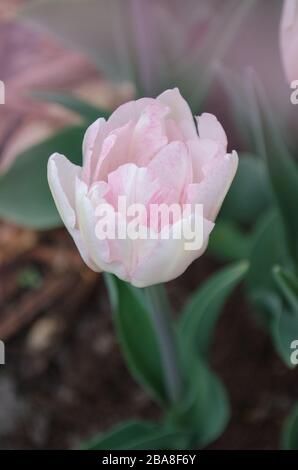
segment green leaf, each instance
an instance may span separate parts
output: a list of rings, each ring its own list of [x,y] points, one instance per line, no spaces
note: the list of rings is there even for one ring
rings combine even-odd
[[[279,266],[275,266],[273,269],[273,275],[277,285],[286,300],[293,311],[298,313],[298,279],[290,272],[286,270]]]
[[[225,268],[204,283],[190,299],[182,315],[179,325],[179,330],[180,347],[183,352],[183,362],[186,373],[185,382],[185,390],[181,400],[171,411],[168,418],[170,422],[190,430],[191,436],[191,448],[203,447],[207,445],[219,436],[227,424],[230,414],[228,400],[224,389],[220,381],[208,368],[205,363],[215,325],[224,303],[231,291],[244,275],[248,268],[248,263],[243,261]]]
[[[132,450],[164,450],[187,449],[188,436],[186,432],[177,430],[160,427],[160,428],[145,437],[145,439],[140,439],[131,446]]]
[[[287,255],[285,251],[285,244],[279,215],[275,212],[270,212],[261,222],[258,226],[254,238],[250,261],[250,268],[246,278],[246,284],[249,295],[261,316],[260,318],[270,333],[276,350],[279,355],[288,367],[293,367],[291,360],[291,345],[294,340],[298,338],[298,317],[293,308],[293,300],[289,295],[289,286],[285,284],[284,270],[275,267],[276,263],[282,263],[288,266],[288,262]],[[281,296],[287,300],[287,307]]]
[[[185,366],[188,371],[188,378],[185,396],[180,401],[178,405],[172,409],[168,416],[169,422],[181,427],[181,429],[187,429],[190,435],[189,442],[189,448],[201,448],[206,446],[218,438],[224,430],[229,420],[230,414],[230,407],[226,392],[221,382],[202,360],[193,354],[193,356],[185,355]]]
[[[69,110],[74,112],[78,114],[89,122],[92,122],[96,120],[100,117],[107,119],[111,113],[108,110],[99,108],[73,95],[64,92],[54,91],[35,91],[30,94],[33,98],[38,100],[50,102],[58,104]]]
[[[285,242],[282,224],[279,215],[276,211],[270,211],[257,223],[252,239],[252,246],[250,260],[250,267],[246,279],[246,285],[248,289],[249,295],[253,297],[260,291],[275,290],[274,282],[272,276],[272,269],[274,265],[286,263],[287,259]]]
[[[286,308],[284,305],[281,298],[276,291],[264,291],[257,294],[254,299],[257,306],[267,317],[268,328],[272,338],[276,351],[285,364],[289,367],[292,368],[296,366],[292,359],[293,347],[294,342],[298,339],[298,315]]]
[[[198,389],[198,393],[195,405],[195,414],[198,418],[197,434],[196,441],[200,447],[205,447],[217,439],[224,431],[230,419],[230,407],[228,397],[224,387],[218,377],[212,372],[206,368],[204,374],[201,369],[197,371],[200,376],[200,385]],[[206,386],[202,392],[200,389],[204,380]]]
[[[113,316],[121,346],[128,366],[133,376],[159,404],[165,405],[168,400],[163,371],[161,352],[155,330],[152,322],[151,313],[148,307],[140,289],[135,288],[113,276],[112,278],[117,294],[115,298],[115,290],[113,296],[112,303],[116,304]]]
[[[243,261],[223,269],[208,280],[198,289],[190,299],[182,315],[179,327],[179,331],[185,348],[191,351],[195,350],[206,357],[209,347],[214,327],[225,301],[238,282],[242,279],[248,268],[248,263]]]
[[[284,425],[282,433],[282,442],[281,442],[283,450],[298,450],[298,405],[296,405],[293,409],[289,416],[287,418]]]
[[[52,153],[57,152],[64,154],[75,164],[81,164],[81,152],[82,142],[85,130],[83,127],[72,127],[66,129],[52,137],[20,154],[6,173],[0,176],[0,217],[4,218],[17,224],[36,229],[48,229],[63,225],[60,218],[51,195],[47,180],[47,163],[49,158]]]
[[[224,261],[236,261],[248,258],[250,253],[250,237],[242,232],[234,223],[223,220],[219,220],[211,234],[208,247],[209,252],[216,257]]]
[[[253,155],[245,154],[241,154],[239,160],[239,164],[237,172],[233,182],[222,207],[221,212],[221,217],[225,219],[245,225],[250,225],[254,224],[256,220],[263,212],[269,208],[272,203],[272,197],[270,185],[266,173],[266,169],[263,161],[257,158]]]
[[[162,424],[158,424],[142,421],[135,421],[134,420],[123,423],[117,425],[107,432],[94,438],[82,445],[82,450],[148,450],[171,449],[181,449],[185,448],[187,440],[187,435],[183,432],[172,429]]]
[[[141,438],[146,438],[146,436],[151,434],[151,432],[156,430],[156,426],[154,423],[150,423],[141,421],[129,421],[117,425],[105,433],[94,437],[89,441],[83,444],[82,447],[85,450],[110,450],[125,449],[129,450],[132,444],[137,440]]]

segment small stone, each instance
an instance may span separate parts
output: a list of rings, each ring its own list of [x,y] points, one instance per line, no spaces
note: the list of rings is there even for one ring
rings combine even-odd
[[[58,335],[62,328],[62,322],[57,318],[52,317],[50,318],[43,318],[35,322],[28,334],[26,343],[28,348],[31,352],[41,352],[49,348],[52,344],[54,338]]]

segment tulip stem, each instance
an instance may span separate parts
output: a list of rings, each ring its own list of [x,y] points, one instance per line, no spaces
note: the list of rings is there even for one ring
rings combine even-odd
[[[151,311],[153,325],[156,331],[157,336],[161,353],[166,383],[169,397],[172,403],[177,402],[180,397],[182,385],[182,380],[178,347],[174,327],[170,315],[170,309],[166,293],[162,285],[158,285],[144,288],[145,295]]]

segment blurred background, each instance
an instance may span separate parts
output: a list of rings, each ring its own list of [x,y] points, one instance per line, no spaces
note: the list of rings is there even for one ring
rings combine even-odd
[[[295,107],[290,104],[290,91],[282,70],[278,41],[281,1],[273,0],[251,1],[177,1],[159,0],[130,2],[130,9],[115,0],[107,2],[101,0],[50,2],[31,2],[24,0],[0,0],[0,78],[5,84],[5,104],[0,106],[0,171],[4,174],[27,149],[56,135],[57,131],[70,126],[86,126],[77,112],[52,100],[39,99],[31,93],[45,91],[66,92],[91,105],[109,111],[138,94],[154,96],[168,87],[178,85],[196,113],[203,111],[215,113],[227,131],[230,149],[248,152],[252,149],[240,132],[227,86],[230,71],[254,70],[264,83],[270,99],[277,108],[291,146],[295,147],[295,132],[291,130]],[[0,448],[37,449],[71,448],[124,419],[135,417],[154,419],[160,415],[158,410],[130,377],[122,358],[113,329],[109,304],[101,276],[88,269],[83,263],[70,237],[63,227],[24,227],[21,216],[10,216],[0,211],[0,338],[5,342],[6,364],[0,366]],[[278,357],[267,333],[260,326],[256,314],[240,286],[230,298],[218,323],[212,348],[211,365],[226,386],[231,402],[232,416],[225,433],[209,448],[228,449],[278,449],[281,425],[295,402],[298,384],[297,374],[286,367]],[[214,242],[205,256],[196,261],[183,276],[166,285],[174,310],[178,311],[190,293],[204,280],[225,263]],[[247,232],[270,202],[260,197],[249,221],[240,221]],[[240,89],[234,89],[241,107],[245,108]],[[238,209],[227,207],[223,207],[223,216]],[[245,197],[253,198],[249,181]],[[17,201],[19,188],[17,184],[13,189]],[[202,46],[206,37],[208,47]]]

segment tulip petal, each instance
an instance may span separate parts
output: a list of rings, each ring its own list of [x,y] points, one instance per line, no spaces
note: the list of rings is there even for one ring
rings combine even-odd
[[[157,179],[162,190],[159,194],[159,200],[155,200],[154,203],[163,202],[177,202],[175,203],[183,202],[183,197],[186,189],[192,180],[192,164],[188,150],[186,146],[183,142],[176,142],[174,141],[164,147],[148,165],[148,169],[153,179]],[[171,196],[171,200],[167,199],[170,194]]]
[[[190,263],[204,252],[217,214],[236,171],[238,160],[236,152],[226,154],[227,138],[221,125],[212,114],[204,114],[198,118],[198,126],[196,126],[189,107],[177,88],[163,93],[156,99],[144,98],[120,106],[107,121],[100,118],[87,129],[83,142],[83,168],[73,165],[63,155],[55,154],[50,157],[48,167],[49,184],[59,212],[63,221],[74,240],[85,262],[95,271],[105,270],[139,287],[168,281],[180,275]],[[196,204],[203,204],[203,209]]]
[[[83,166],[82,179],[88,184],[90,183],[94,174],[96,166],[96,159],[100,152],[100,147],[102,143],[104,135],[105,124],[106,122],[104,118],[99,118],[92,124],[88,128],[84,136],[82,148],[83,152]]]
[[[140,166],[146,166],[155,153],[167,144],[168,140],[165,133],[165,124],[164,119],[170,109],[155,102],[145,107],[140,116],[135,126],[132,138],[131,147],[130,151],[134,161]]]
[[[79,229],[83,240],[84,246],[88,247],[88,254],[93,263],[97,268],[98,271],[103,270],[111,272],[124,279],[126,275],[124,268],[118,263],[110,262],[111,256],[109,244],[107,240],[100,240],[96,235],[96,227],[97,219],[95,214],[95,210],[88,196],[88,189],[85,183],[78,178],[76,180],[76,207]]]
[[[192,139],[197,138],[197,133],[193,117],[190,109],[187,103],[181,95],[177,87],[171,90],[167,90],[158,96],[157,100],[163,103],[169,107],[171,111],[168,117],[170,119],[174,119],[178,124],[183,134],[185,139]]]
[[[222,126],[215,116],[209,113],[204,113],[200,116],[196,117],[198,129],[199,137],[203,139],[209,139],[217,142],[221,144],[226,152],[227,144],[227,137],[225,132]]]
[[[74,165],[63,155],[56,153],[50,157],[48,164],[48,180],[51,191],[57,208],[62,220],[73,239],[83,259],[88,266],[95,271],[98,271],[98,269],[89,256],[77,226],[77,219],[75,211],[75,182],[81,173],[81,167]]]
[[[136,121],[140,116],[142,112],[148,105],[155,104],[156,102],[153,98],[142,98],[135,101],[131,101],[121,105],[112,113],[107,122],[107,127],[108,133],[115,129],[122,127],[129,121],[134,120]]]
[[[125,196],[127,205],[139,203],[146,205],[158,190],[159,186],[150,173],[149,173],[147,168],[139,167],[132,163],[131,163],[120,166],[116,171],[110,173],[108,176],[108,184],[110,189],[110,193],[107,197],[108,201],[116,207],[118,196]]]
[[[56,205],[63,222],[67,228],[72,229],[75,227],[76,221],[76,217],[74,209],[75,205],[75,190],[74,186],[75,178],[80,175],[81,167],[73,164],[63,155],[56,153],[50,157],[48,164],[48,181]]]
[[[227,154],[223,157],[219,157],[215,159],[211,168],[209,168],[207,174],[201,182],[197,184],[191,184],[188,189],[188,202],[193,203],[198,203],[203,204],[204,216],[209,220],[214,221],[219,211],[228,190],[231,184],[236,172],[238,164],[238,155],[234,150],[231,154]]]
[[[204,175],[203,168],[207,165],[222,152],[222,147],[215,140],[201,138],[199,139],[187,141],[187,145],[191,156],[192,161],[193,175],[193,182],[195,183],[199,182],[203,179]]]
[[[151,251],[142,259],[137,267],[131,275],[130,282],[137,287],[144,287],[158,283],[167,282],[181,275],[194,260],[203,254],[207,246],[209,236],[214,226],[213,223],[203,218],[203,244],[199,250],[186,250],[185,247],[187,240],[183,237],[176,239],[172,237],[163,240],[159,239],[154,245]],[[180,228],[183,222],[180,220],[171,228],[170,233]],[[192,223],[192,215],[188,223]]]

